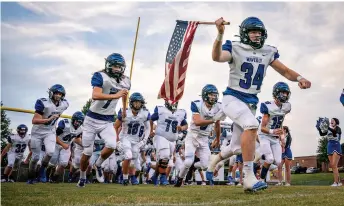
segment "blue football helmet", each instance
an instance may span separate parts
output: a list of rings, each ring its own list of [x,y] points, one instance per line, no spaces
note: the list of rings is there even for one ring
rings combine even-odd
[[[289,98],[290,98],[291,92],[289,87],[287,83],[281,82],[279,82],[275,84],[273,88],[273,97],[279,101],[279,102],[284,103],[288,102]],[[283,92],[287,92],[288,93],[287,95],[283,94]]]
[[[59,84],[57,84],[53,85],[51,88],[50,87],[48,92],[49,94],[49,98],[53,100],[55,100],[54,98],[54,94],[56,93],[60,93],[62,94],[61,99],[62,100],[64,99],[66,94],[65,90],[63,86]]]
[[[135,110],[139,110],[144,107],[145,103],[146,103],[144,98],[140,93],[136,92],[132,94],[131,95],[129,99],[129,105],[131,109]],[[138,108],[134,107],[134,104],[132,104],[136,101],[137,101],[141,102],[141,106]]]
[[[23,136],[24,138],[27,132],[28,132],[28,128],[25,124],[21,124],[17,126],[17,132],[19,136],[23,138]]]
[[[84,118],[85,118],[83,113],[79,111],[78,111],[76,112],[72,115],[72,117],[71,122],[75,129],[77,129],[83,124]]]
[[[255,49],[259,49],[263,47],[264,43],[267,38],[267,31],[263,23],[259,18],[255,17],[248,17],[241,23],[239,31],[240,31],[240,39],[241,43],[250,45],[252,47]],[[250,39],[248,33],[251,31],[261,31],[261,37],[259,43],[257,42],[252,42]]]
[[[211,105],[213,105],[217,103],[218,99],[218,94],[219,94],[217,89],[216,86],[215,86],[211,84],[207,84],[202,90],[202,100],[210,104]],[[217,96],[213,99],[210,99],[209,96],[210,94],[214,94]]]
[[[105,60],[105,71],[110,77],[115,78],[118,80],[122,77],[126,68],[126,63],[124,58],[121,54],[117,53],[111,53]],[[114,66],[117,67],[121,70],[115,71],[113,71],[112,67]]]

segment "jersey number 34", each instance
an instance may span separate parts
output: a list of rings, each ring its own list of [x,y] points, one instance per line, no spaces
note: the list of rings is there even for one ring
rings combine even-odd
[[[244,77],[246,79],[240,79],[239,86],[244,89],[249,89],[252,85],[256,85],[257,86],[256,90],[260,90],[264,76],[264,71],[265,65],[263,64],[259,64],[256,73],[255,73],[252,81],[252,78],[254,70],[254,66],[251,63],[245,62],[241,65],[241,71],[246,73],[245,74]]]

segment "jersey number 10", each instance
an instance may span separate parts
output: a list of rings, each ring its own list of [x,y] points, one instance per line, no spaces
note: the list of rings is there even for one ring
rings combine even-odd
[[[257,86],[256,90],[260,90],[264,76],[264,71],[265,65],[263,64],[259,64],[258,67],[256,74],[255,74],[252,82],[253,71],[254,73],[254,68],[252,64],[247,62],[244,62],[241,66],[241,71],[246,73],[245,74],[244,79],[240,79],[239,85],[241,88],[248,89],[253,85],[255,85]]]

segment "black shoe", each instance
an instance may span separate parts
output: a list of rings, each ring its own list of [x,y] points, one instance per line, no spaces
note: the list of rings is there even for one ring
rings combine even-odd
[[[128,186],[129,182],[129,180],[128,179],[124,179],[123,181],[123,185],[126,186]]]
[[[181,187],[183,183],[183,178],[178,177],[176,184],[175,183],[174,187]]]

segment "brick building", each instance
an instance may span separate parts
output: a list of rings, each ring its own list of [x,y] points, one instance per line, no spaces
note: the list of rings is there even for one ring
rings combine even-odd
[[[317,165],[317,156],[315,155],[311,156],[306,156],[298,157],[294,157],[294,160],[292,162],[292,166],[300,166],[309,168],[310,167],[314,167],[318,168],[320,167],[317,167],[321,165]]]
[[[292,162],[292,166],[296,166],[298,165],[300,166],[310,168],[308,167],[313,167],[321,169],[321,171],[328,171],[329,165],[324,163],[321,163],[317,161],[317,156],[315,155],[311,156],[308,156],[296,157],[295,156]],[[338,163],[338,167],[343,167],[344,165],[344,156],[342,156],[339,161]]]

